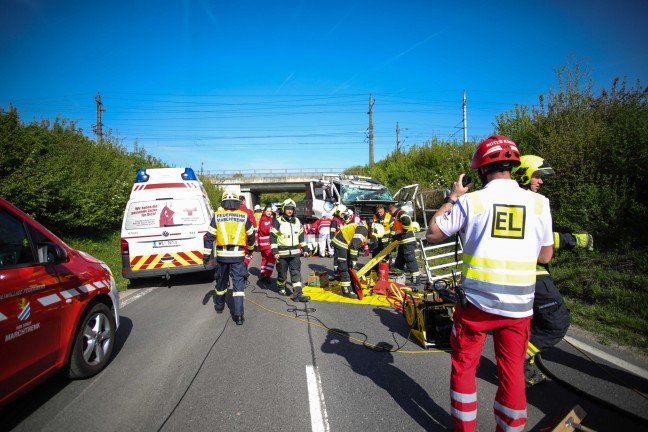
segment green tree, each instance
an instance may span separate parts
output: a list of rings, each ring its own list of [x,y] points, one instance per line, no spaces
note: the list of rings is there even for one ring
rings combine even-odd
[[[523,154],[536,154],[548,160],[557,173],[556,177],[547,181],[542,192],[551,199],[555,227],[561,230],[576,231],[585,230],[595,235],[598,245],[608,248],[644,246],[648,243],[648,235],[643,222],[648,214],[648,197],[644,186],[648,161],[648,89],[639,85],[629,88],[625,80],[615,79],[609,90],[602,89],[597,95],[586,63],[582,60],[557,68],[558,89],[550,89],[547,97],[541,96],[537,108],[516,107],[515,111],[502,114],[496,118],[497,132],[510,137],[518,144]]]

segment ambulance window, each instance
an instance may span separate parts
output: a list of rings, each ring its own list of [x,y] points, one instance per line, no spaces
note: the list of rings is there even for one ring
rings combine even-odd
[[[162,199],[146,201],[130,202],[125,215],[125,229],[144,229],[177,226],[182,226],[203,225],[210,222],[204,213],[204,208],[198,198],[189,198],[185,199]]]
[[[0,211],[0,268],[5,268],[32,263],[36,261],[23,223],[18,219],[4,211]]]

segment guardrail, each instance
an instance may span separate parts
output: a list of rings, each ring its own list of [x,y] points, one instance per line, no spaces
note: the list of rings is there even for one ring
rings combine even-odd
[[[246,177],[268,177],[291,176],[313,176],[318,177],[324,174],[330,173],[333,174],[340,174],[346,169],[342,168],[288,168],[286,169],[259,169],[237,170],[214,170],[202,171],[201,174],[208,177],[229,178]]]

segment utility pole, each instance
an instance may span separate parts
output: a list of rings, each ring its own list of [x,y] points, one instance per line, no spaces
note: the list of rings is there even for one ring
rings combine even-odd
[[[369,119],[369,165],[373,165],[374,161],[374,145],[373,122],[373,104],[376,102],[372,98],[371,93],[369,96],[369,113],[368,111]]]
[[[463,121],[464,141],[464,145],[467,144],[467,109],[466,96],[466,92],[464,88],[463,93]]]
[[[102,112],[105,112],[101,99],[100,93],[99,91],[95,99],[97,106],[97,121],[96,125],[94,125],[93,129],[97,136],[97,143],[101,144],[103,135],[102,128],[103,124],[102,123]]]
[[[399,124],[397,121],[396,128],[396,150],[399,154],[400,153],[401,147],[400,139],[399,137],[400,131]]]

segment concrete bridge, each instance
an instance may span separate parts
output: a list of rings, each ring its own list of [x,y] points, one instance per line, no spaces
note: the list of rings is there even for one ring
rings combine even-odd
[[[312,179],[321,178],[323,174],[340,174],[345,170],[338,168],[301,168],[299,169],[282,169],[236,170],[204,171],[202,175],[209,178],[212,183],[222,188],[245,196],[248,208],[260,203],[260,195],[266,193],[305,192],[305,184]]]

